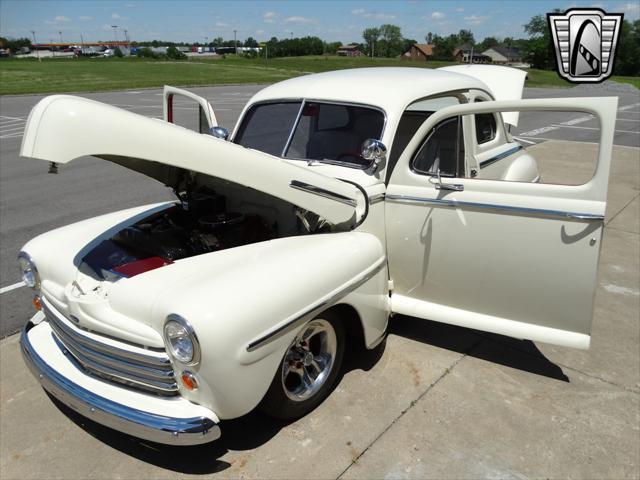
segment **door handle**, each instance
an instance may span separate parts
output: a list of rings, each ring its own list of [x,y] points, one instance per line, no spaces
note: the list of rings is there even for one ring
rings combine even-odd
[[[464,191],[464,185],[462,184],[448,184],[438,183],[440,184],[436,184],[435,188],[439,190],[458,191]]]

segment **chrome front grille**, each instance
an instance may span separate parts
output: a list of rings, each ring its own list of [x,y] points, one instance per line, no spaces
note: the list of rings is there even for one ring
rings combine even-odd
[[[176,395],[178,391],[173,369],[168,356],[163,352],[150,352],[138,347],[132,347],[123,343],[121,348],[115,345],[115,340],[100,341],[99,335],[86,333],[75,326],[60,314],[55,311],[43,300],[43,310],[54,334],[54,337],[61,349],[71,355],[77,365],[87,373],[111,382],[125,385],[131,388],[161,395]]]

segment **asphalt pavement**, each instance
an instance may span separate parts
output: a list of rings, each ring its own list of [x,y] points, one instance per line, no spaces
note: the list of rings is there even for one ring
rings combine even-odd
[[[640,478],[640,277],[640,133],[640,100],[637,94],[621,94],[594,314],[592,345],[587,352],[517,340],[398,315],[391,322],[386,348],[370,353],[349,350],[338,387],[318,409],[294,423],[278,423],[255,412],[222,425],[223,438],[209,445],[188,449],[149,444],[92,423],[49,399],[23,365],[15,334],[0,342],[0,478],[183,478],[187,476],[241,478]],[[14,264],[19,247],[34,235],[81,219],[135,205],[170,197],[164,186],[104,161],[75,162],[51,176],[44,162],[19,159],[20,129],[9,127],[22,123],[40,96],[0,97],[0,330],[6,336],[17,330],[32,313],[28,288],[14,287],[20,280]],[[530,118],[524,114],[515,133],[528,141],[532,152],[547,159],[541,164],[543,178],[570,178],[582,158],[594,155],[597,130],[577,113],[564,117]],[[245,101],[259,86],[192,88],[212,102],[222,126],[232,127]],[[82,95],[151,116],[161,116],[160,90]],[[566,158],[544,155],[563,139],[580,139]],[[527,89],[525,96],[583,96],[586,91]]]

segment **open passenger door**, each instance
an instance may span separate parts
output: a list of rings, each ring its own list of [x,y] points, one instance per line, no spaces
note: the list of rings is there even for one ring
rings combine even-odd
[[[617,97],[598,98],[546,99],[485,102],[452,106],[439,110],[426,120],[409,143],[392,174],[386,195],[387,240],[390,275],[393,281],[392,308],[394,312],[519,338],[586,349],[589,345],[594,293],[605,210],[617,104]],[[600,120],[600,143],[595,174],[586,184],[575,186],[503,181],[461,177],[446,178],[418,172],[413,168],[413,159],[434,128],[445,119],[469,114],[514,111],[578,111],[593,114]]]

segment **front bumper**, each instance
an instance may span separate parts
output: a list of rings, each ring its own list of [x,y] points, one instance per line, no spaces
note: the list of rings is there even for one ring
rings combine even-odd
[[[76,367],[58,347],[53,337],[53,333],[47,322],[42,322],[37,325],[30,321],[22,332],[20,341],[22,353],[26,364],[45,390],[64,404],[86,417],[98,423],[139,438],[165,444],[185,446],[207,443],[220,437],[219,420],[213,412],[206,408],[192,403],[180,397],[162,398],[133,391],[107,383],[87,375]]]

